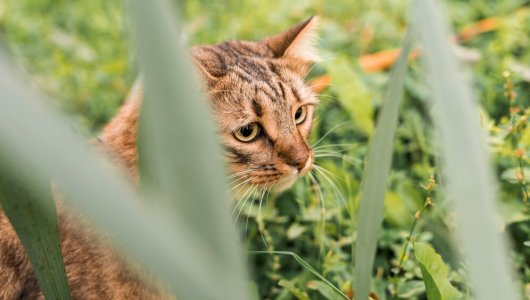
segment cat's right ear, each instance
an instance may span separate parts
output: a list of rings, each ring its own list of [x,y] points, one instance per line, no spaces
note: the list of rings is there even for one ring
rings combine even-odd
[[[272,51],[275,57],[279,58],[279,57],[295,59],[308,63],[314,63],[320,60],[316,50],[317,28],[318,20],[318,16],[313,16],[304,22],[291,28],[284,32],[267,38],[262,41],[270,51]]]
[[[195,65],[202,75],[202,79],[206,82],[208,86],[213,86],[217,82],[219,78],[225,76],[227,71],[226,64],[213,48],[213,46],[196,46],[191,49],[191,54],[193,61]]]

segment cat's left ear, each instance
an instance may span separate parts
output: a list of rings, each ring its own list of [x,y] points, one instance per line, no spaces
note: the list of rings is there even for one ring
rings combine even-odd
[[[317,29],[318,17],[314,16],[304,22],[291,28],[285,32],[266,38],[261,42],[266,45],[268,49],[272,51],[274,56],[278,58],[280,57],[297,59],[309,63],[318,62],[320,59],[316,50]]]

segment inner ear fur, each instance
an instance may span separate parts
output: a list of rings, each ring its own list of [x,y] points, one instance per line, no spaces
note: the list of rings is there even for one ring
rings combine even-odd
[[[276,58],[280,58],[280,57],[300,60],[307,63],[314,63],[320,60],[316,50],[318,16],[314,16],[282,33],[264,39],[262,42],[272,52]]]

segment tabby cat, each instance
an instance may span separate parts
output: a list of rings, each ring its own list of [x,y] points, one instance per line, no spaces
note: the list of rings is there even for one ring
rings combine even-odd
[[[313,111],[318,99],[304,80],[312,64],[318,59],[314,46],[316,18],[314,17],[284,32],[256,42],[244,41],[229,41],[213,46],[198,46],[191,49],[191,56],[202,76],[215,119],[218,125],[230,172],[242,179],[244,183],[270,187],[278,191],[288,188],[299,177],[309,172],[313,164],[313,155],[307,140],[311,130]],[[67,275],[74,299],[171,299],[137,269],[128,263],[82,220],[59,205],[58,209],[61,244]],[[0,212],[0,299],[44,299],[24,249],[5,215]],[[138,180],[136,147],[138,115],[142,98],[141,86],[136,86],[114,119],[104,128],[97,143],[131,174],[134,182]]]

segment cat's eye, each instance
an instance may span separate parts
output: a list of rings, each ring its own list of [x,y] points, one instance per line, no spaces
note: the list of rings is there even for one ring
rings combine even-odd
[[[242,127],[235,132],[234,135],[237,139],[243,142],[249,142],[253,140],[257,137],[260,132],[260,127],[258,123],[254,122]]]
[[[294,116],[295,122],[297,125],[303,123],[305,120],[307,116],[307,105],[306,105],[299,107],[296,111]]]

